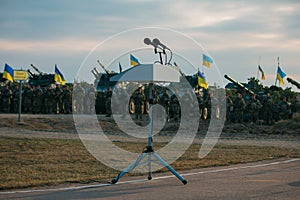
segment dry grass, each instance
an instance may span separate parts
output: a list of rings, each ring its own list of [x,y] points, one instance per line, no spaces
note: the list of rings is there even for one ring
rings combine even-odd
[[[38,186],[51,185],[74,182],[89,182],[97,180],[107,181],[114,177],[118,172],[103,165],[89,154],[83,145],[80,140],[55,139],[25,138],[20,138],[0,137],[0,190]],[[179,170],[213,166],[219,166],[239,163],[250,162],[283,157],[300,157],[300,149],[289,149],[269,147],[245,146],[221,145],[217,145],[209,155],[203,159],[198,159],[198,152],[201,145],[193,144],[183,156],[171,165],[176,169]],[[117,145],[123,148],[136,152],[141,152],[145,144],[140,143],[118,142]],[[156,148],[162,147],[165,143],[159,143]]]

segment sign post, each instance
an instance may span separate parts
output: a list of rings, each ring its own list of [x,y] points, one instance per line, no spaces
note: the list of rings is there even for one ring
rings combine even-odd
[[[22,123],[21,122],[21,106],[22,102],[21,104],[22,100],[22,80],[20,80],[19,96],[18,113],[18,124]]]
[[[19,96],[18,117],[18,124],[22,123],[21,122],[21,112],[22,96],[22,82],[27,80],[28,76],[28,73],[26,71],[22,70],[14,70],[14,80],[18,80],[20,81]]]

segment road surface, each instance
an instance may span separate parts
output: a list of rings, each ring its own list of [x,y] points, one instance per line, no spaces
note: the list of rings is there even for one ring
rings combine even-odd
[[[170,173],[160,174],[153,174],[153,180],[149,181],[144,179],[148,176],[138,177],[124,177],[115,185],[105,184],[68,186],[52,188],[46,188],[31,190],[24,190],[0,192],[0,199],[21,199],[25,200],[34,199],[44,200],[53,199],[53,200],[68,199],[76,200],[82,199],[86,200],[97,199],[148,199],[164,200],[187,199],[296,199],[300,197],[300,159],[283,159],[259,162],[258,163],[242,164],[223,167],[208,168],[182,172],[180,172],[188,181],[188,185],[184,185],[172,175]]]

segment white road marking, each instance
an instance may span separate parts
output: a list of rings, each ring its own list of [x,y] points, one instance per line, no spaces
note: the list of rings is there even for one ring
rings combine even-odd
[[[183,174],[180,174],[184,177],[185,176],[190,176],[199,174],[214,173],[226,171],[238,170],[242,169],[255,168],[264,167],[274,165],[284,164],[292,162],[295,162],[300,160],[300,158],[294,158],[296,159],[291,159],[287,160],[274,162],[270,163],[253,165],[242,166],[225,168],[221,169],[212,170],[195,172]],[[67,191],[71,190],[88,189],[92,188],[101,187],[113,186],[115,184],[106,183],[108,184],[98,184],[94,185],[78,186],[59,188],[45,189],[23,190],[10,191],[4,192],[0,192],[0,195],[3,194],[28,193],[41,192],[50,192]],[[125,184],[143,182],[149,181],[146,179],[138,179],[140,180],[136,180],[124,181],[116,183],[117,184]],[[166,179],[171,178],[175,178],[175,176],[173,175],[167,175],[169,176],[153,177],[152,181],[153,180]]]

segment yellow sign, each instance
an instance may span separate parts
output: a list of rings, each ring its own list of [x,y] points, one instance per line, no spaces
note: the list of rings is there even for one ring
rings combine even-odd
[[[28,76],[28,75],[27,71],[19,70],[14,70],[14,80],[18,80],[23,81],[27,80]]]

